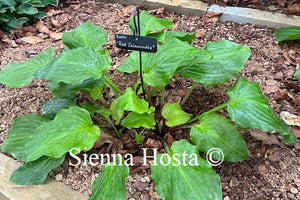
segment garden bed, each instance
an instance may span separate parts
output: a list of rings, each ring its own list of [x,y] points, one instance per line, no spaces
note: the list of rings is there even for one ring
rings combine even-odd
[[[196,39],[193,45],[203,49],[208,41],[217,41],[225,39],[249,46],[252,51],[252,55],[244,68],[233,81],[221,86],[208,86],[198,85],[185,105],[184,110],[193,114],[210,109],[225,102],[228,98],[226,89],[232,86],[237,77],[244,77],[251,81],[258,81],[264,93],[270,100],[270,104],[278,116],[283,110],[300,117],[299,92],[300,83],[292,78],[296,70],[296,64],[290,58],[294,56],[294,60],[300,60],[300,41],[281,43],[275,41],[273,29],[248,24],[244,25],[230,22],[206,22],[199,17],[193,17],[167,12],[162,9],[150,10],[150,13],[158,17],[173,19],[177,31],[196,32]],[[88,21],[103,27],[108,34],[109,40],[106,46],[113,61],[113,68],[107,72],[113,77],[113,81],[123,89],[133,81],[130,75],[122,75],[114,70],[124,61],[129,54],[126,50],[116,49],[114,38],[115,33],[131,33],[127,24],[132,13],[132,7],[124,7],[118,4],[102,3],[95,1],[85,1],[78,3],[66,3],[58,9],[48,8],[49,16],[43,19],[41,25],[30,26],[26,25],[16,31],[9,37],[2,34],[1,50],[2,55],[0,69],[4,68],[9,62],[22,62],[45,50],[50,46],[58,53],[65,47],[61,41],[61,33],[72,30],[81,23]],[[224,199],[300,199],[300,187],[299,183],[300,173],[298,169],[300,164],[300,145],[284,145],[280,136],[275,133],[275,138],[264,133],[263,142],[258,140],[254,132],[242,130],[249,150],[250,160],[236,163],[224,163],[214,169],[220,173]],[[43,104],[52,98],[47,81],[34,81],[31,85],[18,89],[14,89],[0,84],[0,110],[1,122],[0,147],[2,146],[11,124],[15,118],[24,114],[41,112]],[[50,175],[70,187],[87,195],[91,195],[91,183],[99,174],[102,168],[86,166],[66,168],[66,164],[52,171]],[[130,176],[127,180],[128,199],[154,199],[158,197],[154,190],[154,186],[148,168]],[[177,76],[172,78],[172,82],[166,92],[166,102],[179,102],[186,92],[186,88],[191,86],[191,82]],[[186,132],[183,130],[173,135],[175,140],[185,136]],[[226,111],[220,114],[227,116]]]

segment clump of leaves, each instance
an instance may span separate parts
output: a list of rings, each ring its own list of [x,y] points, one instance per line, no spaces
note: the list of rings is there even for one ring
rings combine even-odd
[[[287,28],[284,28],[275,30],[275,37],[277,41],[282,42],[280,41],[296,40],[300,39],[300,27],[291,27]],[[294,76],[296,78],[300,78],[300,69],[298,69]]]
[[[16,118],[3,145],[2,150],[23,161],[23,165],[12,174],[11,180],[21,185],[34,184],[43,184],[49,171],[61,165],[67,153],[74,148],[84,152],[90,150],[101,134],[105,138],[121,137],[131,129],[135,134],[136,146],[145,142],[141,130],[148,134],[163,138],[172,130],[180,129],[184,126],[189,126],[192,144],[185,139],[174,142],[171,147],[166,146],[166,154],[158,154],[151,165],[151,175],[156,185],[155,189],[162,199],[223,199],[220,179],[207,161],[200,157],[199,150],[204,153],[213,148],[220,148],[224,154],[224,160],[234,162],[249,159],[246,144],[237,126],[246,129],[260,129],[267,132],[277,130],[283,137],[285,143],[290,144],[298,141],[294,134],[284,122],[276,116],[270,107],[267,99],[262,93],[257,82],[250,82],[240,77],[228,91],[230,99],[217,107],[195,116],[183,110],[182,105],[198,83],[212,86],[222,84],[232,79],[244,66],[251,53],[247,46],[228,41],[208,42],[205,49],[194,48],[191,44],[195,37],[194,33],[167,31],[158,31],[173,27],[171,20],[156,18],[145,11],[141,11],[141,35],[156,37],[159,43],[157,54],[142,53],[144,85],[148,92],[144,101],[138,94],[140,82],[122,92],[105,73],[111,66],[112,61],[103,45],[107,42],[107,35],[102,28],[89,22],[83,23],[71,32],[63,34],[63,42],[68,48],[54,58],[55,52],[51,47],[35,57],[23,63],[11,63],[0,72],[0,82],[12,87],[20,87],[30,84],[32,80],[45,78],[50,82],[49,87],[55,97],[46,103],[43,108],[43,115],[35,114],[26,115]],[[129,160],[124,157],[115,160],[115,165],[106,164],[103,168],[102,173],[93,184],[93,193],[90,199],[126,199],[125,180],[129,173],[129,167],[125,163]],[[164,102],[164,92],[172,77],[177,74],[195,81],[181,104]],[[117,70],[123,73],[140,72],[138,52],[132,52],[128,58]],[[76,104],[77,92],[90,96],[92,101]],[[152,96],[161,94],[161,104],[154,106],[151,102]],[[226,108],[231,120],[217,113],[217,111]],[[109,96],[107,90],[112,90],[116,97]],[[129,24],[133,29],[132,18]],[[176,155],[194,155],[193,157]]]
[[[58,4],[58,0],[0,0],[0,29],[4,30],[8,32],[12,30],[16,29],[22,24],[34,18],[41,18],[46,16],[47,14],[38,9],[43,8],[49,5],[52,5],[57,6]]]

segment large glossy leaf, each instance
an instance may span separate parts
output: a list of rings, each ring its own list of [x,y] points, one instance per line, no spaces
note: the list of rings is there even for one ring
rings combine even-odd
[[[75,97],[76,92],[82,89],[87,90],[91,90],[96,87],[105,85],[103,79],[99,79],[95,80],[91,78],[88,79],[83,81],[81,84],[77,85],[69,85],[64,83],[54,84],[50,83],[49,85],[49,89],[50,89],[52,93],[58,97],[63,98],[71,98]]]
[[[32,15],[38,13],[38,9],[31,5],[32,4],[26,3],[25,4],[21,4],[17,9],[17,13],[20,14],[25,14]]]
[[[130,88],[127,88],[124,94],[117,99],[117,105],[116,105],[118,110],[123,110],[132,111],[140,114],[147,113],[149,114],[150,113],[154,112],[155,108],[153,107],[148,108],[148,103],[143,99],[139,99],[134,92],[132,88],[128,87]]]
[[[35,135],[35,129],[39,126],[44,122],[48,120],[43,117],[43,116],[36,114],[31,114],[27,115],[24,115],[19,117],[15,119],[11,127],[7,137],[2,147],[2,150],[7,153],[9,153],[16,158],[25,161],[26,156],[26,152],[25,145],[30,142]]]
[[[98,79],[109,69],[111,65],[111,61],[109,57],[108,57],[106,53],[103,54],[98,52],[93,51],[91,47],[82,47],[74,49],[65,49],[62,53],[46,66],[39,69],[34,75],[38,78],[47,78],[47,80],[54,84],[57,84],[61,82],[72,85],[77,85],[81,84],[85,80],[91,78]]]
[[[163,107],[162,111],[162,115],[166,120],[166,125],[170,127],[171,127],[183,124],[185,123],[191,118],[192,114],[187,113],[183,111],[178,103],[172,103],[174,104],[168,103]]]
[[[182,66],[177,69],[177,72],[186,78],[191,78],[200,83],[207,85],[217,85],[222,84],[232,79],[244,66],[251,53],[250,49],[246,45],[241,45],[225,40],[217,42],[208,42],[205,49],[206,52],[212,55],[211,59],[204,60],[202,59],[199,60],[197,59],[192,62],[185,62]]]
[[[143,77],[145,83],[154,87],[163,87],[169,83],[169,79],[173,77],[177,69],[182,63],[187,62],[194,62],[195,57],[200,60],[211,59],[211,54],[209,54],[205,51],[192,47],[186,42],[180,40],[174,37],[171,41],[161,46],[158,46],[158,50],[156,54],[144,53],[142,54],[143,70]],[[128,58],[118,69],[118,71],[131,73],[135,71],[139,71],[139,61],[138,52],[132,52]]]
[[[286,124],[279,118],[278,118],[269,105],[267,99],[262,95],[261,91],[257,82],[249,82],[244,78],[239,78],[233,87],[228,90],[230,96],[230,100],[227,107],[228,113],[231,118],[237,123],[237,125],[245,129],[253,129],[257,128],[263,130],[261,131],[270,132],[275,130],[279,131],[283,135],[284,141],[287,144],[294,143],[298,141],[296,137]]]
[[[296,72],[294,76],[296,78],[300,78],[300,69],[297,71]]]
[[[223,116],[214,113],[204,115],[199,118],[200,124],[192,127],[190,135],[192,142],[197,145],[198,149],[206,154],[211,148],[219,148],[223,152],[225,161],[231,161],[231,162],[244,160],[248,159],[248,152],[246,144],[242,136],[239,131],[228,119]]]
[[[29,162],[21,166],[15,171],[13,173],[10,178],[10,181],[17,183],[19,185],[38,185],[43,183],[46,179],[48,174],[51,170],[60,166],[63,162],[65,158],[65,155],[61,156],[63,157],[57,158],[53,158],[46,156],[44,156],[34,161]]]
[[[127,193],[125,181],[129,174],[129,167],[125,165],[124,165],[123,161],[121,165],[118,164],[121,162],[117,158],[116,165],[115,165],[111,162],[110,165],[106,164],[103,166],[101,175],[98,178],[97,177],[93,183],[93,191],[92,196],[88,199],[91,200],[106,200],[110,199],[119,200],[125,200],[127,195]]]
[[[98,51],[103,48],[101,46],[107,42],[107,33],[105,33],[102,27],[94,25],[92,22],[85,22],[80,25],[69,33],[65,32],[63,35],[62,39],[63,43],[71,49],[74,48],[91,46],[94,51]]]
[[[155,124],[154,115],[154,113],[149,113],[151,114],[145,113],[141,114],[133,112],[131,112],[126,116],[127,117],[122,120],[121,125],[129,129],[134,128],[144,127],[145,128],[153,129]]]
[[[293,40],[300,39],[300,27],[290,27],[288,28],[284,28],[276,30],[275,31],[275,37],[277,41]]]
[[[60,110],[53,121],[47,122],[42,123],[35,131],[35,137],[31,141],[26,144],[26,149],[27,153],[26,158],[26,162],[32,161],[38,159],[44,155],[49,156],[54,158],[58,158],[67,152],[72,148],[77,148],[83,150],[87,150],[91,149],[94,143],[100,136],[100,131],[98,127],[93,125],[90,117],[89,112],[84,109],[77,107],[70,107],[72,108]]]
[[[61,110],[61,109],[65,109],[74,106],[76,106],[75,100],[66,98],[53,98],[44,104],[43,109],[43,113],[46,117],[50,119],[54,119],[55,116],[57,112]]]
[[[82,107],[89,111],[90,114],[91,112],[91,114],[95,112],[100,114],[106,118],[107,119],[109,119],[109,117],[111,113],[111,111],[103,106],[100,106],[95,104],[93,105],[89,103],[86,102],[82,104],[81,107]]]
[[[140,25],[141,29],[140,31],[142,36],[145,36],[155,30],[159,31],[165,28],[172,29],[173,25],[172,26],[173,21],[171,20],[159,18],[153,16],[146,11],[144,9],[140,14]],[[129,24],[131,30],[134,30],[134,23],[133,18],[131,18]]]
[[[168,158],[165,154],[161,160],[162,154],[157,155],[157,165],[151,164],[151,175],[155,183],[155,188],[160,197],[164,200],[184,199],[203,200],[222,200],[222,190],[219,176],[215,173],[210,165],[198,155],[198,151],[196,146],[189,144],[187,140],[181,140],[173,143],[171,151],[169,154],[171,158],[168,165]],[[197,158],[197,162],[195,161],[195,157]],[[182,155],[184,152],[186,155]]]
[[[190,45],[195,38],[195,33],[190,33],[174,31],[163,31],[165,32],[153,33],[149,34],[148,36],[156,38],[158,42],[162,43],[164,44],[168,42],[175,37],[182,41],[187,41]]]
[[[34,73],[40,68],[46,65],[51,61],[53,56],[55,55],[55,52],[50,46],[47,50],[38,55],[31,59],[30,59],[23,63],[11,63],[4,68],[0,73],[0,83],[2,83],[8,85],[8,86],[17,88],[25,85],[29,85],[34,78]]]

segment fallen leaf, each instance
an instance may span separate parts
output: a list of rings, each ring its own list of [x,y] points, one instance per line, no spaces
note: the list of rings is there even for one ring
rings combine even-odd
[[[32,44],[36,44],[44,41],[43,40],[43,39],[39,37],[35,36],[27,36],[29,37],[24,37],[20,39],[27,43]]]
[[[47,15],[51,17],[52,16],[53,16],[63,13],[63,11],[62,10],[58,10],[52,9],[48,11],[47,14]]]
[[[290,113],[286,111],[282,111],[280,114],[281,119],[287,124],[293,126],[299,126],[300,128],[300,117],[296,115]]]
[[[268,86],[264,86],[264,91],[268,94],[277,92],[279,90],[279,86],[277,85],[272,85]]]
[[[250,132],[251,136],[252,136],[258,140],[262,141],[264,144],[271,145],[273,144],[280,145],[280,143],[275,135],[272,135],[268,133],[262,131],[258,129],[252,129],[254,130],[250,130]]]
[[[77,10],[82,6],[79,4],[75,5],[71,5],[71,7],[73,10]]]
[[[212,22],[217,22],[222,14],[223,13],[213,12],[211,13],[207,13],[202,16],[202,20],[207,23]]]
[[[292,131],[296,136],[298,138],[300,138],[300,127],[296,126],[290,126],[290,127]]]
[[[58,21],[59,20],[57,20],[54,18],[50,18],[51,22],[52,25],[56,27],[60,27],[60,25]]]
[[[297,59],[296,61],[294,54],[295,56],[295,51],[291,50],[287,51],[286,50],[283,54],[283,56],[290,64],[297,65],[298,61],[297,63]]]
[[[43,24],[43,21],[38,21],[36,24],[36,28],[39,32],[44,33],[49,33],[49,30],[47,26]]]
[[[16,48],[14,47],[18,47],[18,46],[15,41],[8,38],[4,38],[3,40],[2,38],[2,41],[8,43],[11,47]]]
[[[58,33],[50,31],[49,32],[50,37],[54,39],[54,40],[58,40],[62,39],[62,37],[63,33]]]
[[[173,29],[172,27],[172,31],[178,31],[178,24],[174,24]]]

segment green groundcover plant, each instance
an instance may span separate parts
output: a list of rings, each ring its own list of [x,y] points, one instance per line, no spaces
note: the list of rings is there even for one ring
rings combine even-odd
[[[271,109],[266,98],[262,93],[257,82],[250,82],[243,78],[238,78],[233,87],[228,89],[230,99],[217,107],[195,116],[186,112],[181,108],[186,99],[181,103],[164,103],[164,92],[172,77],[177,74],[194,82],[186,97],[190,95],[197,83],[214,86],[222,84],[232,79],[244,66],[251,53],[249,47],[228,41],[208,42],[205,49],[199,49],[191,46],[196,34],[161,30],[173,28],[172,20],[156,18],[145,11],[141,11],[141,35],[155,37],[159,43],[157,53],[142,53],[144,82],[147,93],[145,101],[138,93],[140,86],[139,82],[123,91],[118,88],[105,73],[111,66],[112,61],[103,45],[107,43],[107,35],[102,28],[86,21],[71,32],[63,34],[63,42],[67,47],[58,56],[50,46],[46,51],[23,63],[11,63],[0,72],[0,82],[16,88],[28,85],[35,79],[47,78],[51,92],[56,96],[43,105],[43,115],[37,114],[24,115],[15,119],[1,149],[24,162],[11,176],[10,180],[21,185],[42,184],[51,170],[61,165],[67,153],[74,149],[84,152],[89,151],[101,134],[116,131],[120,136],[129,129],[136,131],[136,142],[142,144],[144,139],[140,132],[145,129],[163,138],[165,127],[175,129],[189,124],[191,143],[184,139],[174,142],[171,147],[166,146],[166,154],[158,154],[151,166],[151,175],[155,183],[155,188],[162,199],[222,199],[222,190],[219,175],[215,173],[211,165],[199,155],[199,151],[205,153],[214,147],[223,151],[224,161],[235,162],[249,159],[246,144],[237,126],[246,129],[260,129],[265,132],[278,131],[283,137],[285,143],[290,144],[298,141],[290,129]],[[115,166],[108,162],[103,167],[102,174],[93,182],[93,193],[90,199],[126,199],[127,194],[125,180],[130,171],[124,156],[115,160]],[[133,51],[117,71],[124,73],[134,73],[139,72],[138,52]],[[93,101],[75,104],[78,92],[91,97]],[[161,104],[155,107],[149,104],[152,97],[161,94]],[[226,108],[231,120],[215,112]],[[111,89],[115,95],[115,99],[108,95]],[[213,159],[220,159],[220,154],[214,154]],[[128,25],[133,29],[133,19]],[[179,156],[177,155],[195,155],[193,156]],[[80,153],[73,151],[74,155]]]
[[[58,0],[0,0],[0,29],[4,30],[8,32],[12,30],[16,29],[22,24],[34,18],[41,18],[46,16],[47,14],[46,13],[39,10],[39,8],[43,8],[51,4],[52,5],[57,6],[58,4]]]
[[[277,41],[282,42],[280,41],[296,40],[300,39],[300,27],[291,27],[287,28],[284,28],[275,30],[275,37]],[[300,69],[298,69],[295,74],[294,77],[296,78],[300,78]]]

